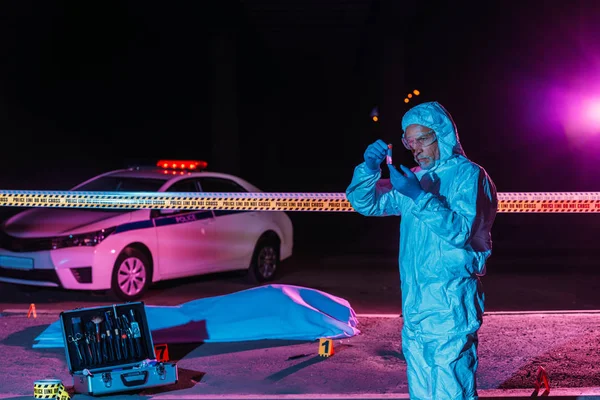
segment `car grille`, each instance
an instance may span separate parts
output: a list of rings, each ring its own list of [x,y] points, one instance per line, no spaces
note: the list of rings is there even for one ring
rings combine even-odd
[[[57,285],[61,286],[61,284],[55,270],[38,269],[30,270],[24,270],[12,269],[0,267],[0,277],[16,279],[28,281],[40,281],[56,283]]]
[[[2,248],[14,252],[28,252],[48,250],[52,249],[52,238],[17,238],[9,235],[4,232],[0,232],[0,248]]]

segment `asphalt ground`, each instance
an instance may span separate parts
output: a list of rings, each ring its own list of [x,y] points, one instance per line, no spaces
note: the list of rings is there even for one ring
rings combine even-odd
[[[259,341],[232,343],[191,343],[170,345],[170,358],[178,364],[179,378],[176,384],[107,396],[101,398],[188,399],[408,399],[404,362],[400,348],[399,336],[402,320],[398,315],[368,315],[358,314],[360,335],[333,342],[334,354],[328,357],[318,354],[318,341]],[[565,377],[571,367],[560,363],[561,353],[576,351],[583,354],[597,352],[598,337],[594,336],[597,328],[600,312],[562,313],[487,313],[480,334],[480,363],[478,378],[480,398],[531,398],[535,388],[535,371],[541,364],[549,372],[550,397],[568,399],[600,399],[600,386],[575,386]],[[0,317],[0,352],[3,356],[0,372],[2,379],[0,398],[33,399],[33,381],[40,379],[60,379],[70,392],[73,399],[96,398],[72,392],[72,381],[65,362],[64,349],[32,349],[33,341],[49,324],[57,320],[58,314],[40,309],[36,318],[26,318],[26,310],[6,312]],[[600,369],[589,369],[590,379],[600,375]]]

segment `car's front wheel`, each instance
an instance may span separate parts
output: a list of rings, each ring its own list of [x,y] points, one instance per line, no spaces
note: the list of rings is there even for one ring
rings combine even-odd
[[[150,261],[146,255],[141,251],[133,247],[126,247],[118,257],[114,265],[111,289],[115,296],[124,301],[132,301],[139,300],[149,287],[151,280],[151,266]]]
[[[280,262],[279,241],[277,238],[269,237],[263,237],[258,241],[253,254],[250,266],[247,272],[247,278],[250,283],[261,283],[273,280],[278,270]]]

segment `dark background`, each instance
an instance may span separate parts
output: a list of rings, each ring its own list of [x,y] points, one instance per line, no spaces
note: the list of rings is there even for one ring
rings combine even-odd
[[[160,158],[205,159],[210,169],[237,174],[268,192],[344,192],[356,164],[360,163],[366,146],[378,138],[396,144],[395,162],[413,166],[411,157],[400,149],[401,117],[410,106],[435,99],[453,114],[466,155],[486,168],[500,192],[600,192],[600,127],[579,131],[560,117],[577,104],[553,101],[555,94],[600,91],[600,3],[593,1],[542,1],[472,3],[386,0],[250,0],[157,2],[115,1],[97,2],[20,0],[0,3],[0,128],[3,172],[0,177],[0,189],[63,190],[106,170],[144,163],[153,164]],[[495,256],[510,257],[517,255],[593,253],[600,231],[599,215],[499,214],[494,229]],[[297,250],[397,252],[398,218],[368,219],[354,213],[290,213],[296,226]],[[406,105],[403,100],[414,88],[422,92]],[[379,124],[369,118],[374,106],[380,109]]]

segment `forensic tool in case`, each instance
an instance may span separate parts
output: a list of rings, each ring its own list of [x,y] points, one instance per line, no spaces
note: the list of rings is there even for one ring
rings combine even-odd
[[[157,360],[151,334],[146,317],[144,302],[129,303],[64,311],[59,315],[65,346],[66,359],[76,392],[91,395],[102,395],[136,390],[175,383],[178,379],[177,365],[173,362],[162,362]]]

